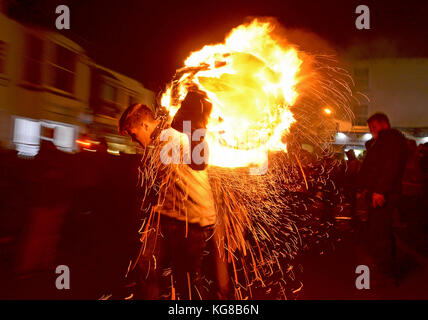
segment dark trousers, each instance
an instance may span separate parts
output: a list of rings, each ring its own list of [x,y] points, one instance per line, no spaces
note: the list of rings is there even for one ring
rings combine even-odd
[[[202,228],[198,225],[189,223],[186,228],[186,222],[160,215],[159,224],[158,228],[156,217],[152,228],[148,229],[146,239],[143,243],[143,250],[138,263],[138,274],[137,293],[136,298],[143,299],[180,299],[184,300],[193,299],[203,299],[207,296],[203,286],[201,269],[203,256],[209,239],[212,235],[214,227],[210,226]]]
[[[381,208],[373,208],[371,201],[371,194],[368,195],[369,200],[368,219],[366,243],[366,251],[370,254],[371,267],[369,265],[373,279],[385,277],[395,277],[395,242],[393,230],[393,212],[397,209],[398,203],[398,196],[390,195],[386,197],[386,202]]]

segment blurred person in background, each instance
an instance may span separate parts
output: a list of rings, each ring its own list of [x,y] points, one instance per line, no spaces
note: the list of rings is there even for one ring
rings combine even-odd
[[[421,157],[420,164],[423,175],[424,185],[424,195],[425,203],[427,203],[428,195],[428,142],[418,146],[418,151]]]
[[[424,210],[423,212],[423,191],[424,185],[423,174],[421,166],[421,160],[422,156],[417,148],[416,141],[411,139],[407,139],[408,151],[408,157],[402,180],[402,195],[400,203],[400,219],[406,228],[407,240],[420,249],[424,236],[423,231]]]
[[[424,234],[423,238],[425,241],[423,251],[424,254],[428,254],[428,237],[425,236],[428,234],[428,143],[418,145],[417,152],[419,160],[419,164],[422,175],[423,190],[422,203],[422,215],[423,227],[422,229]]]
[[[368,146],[367,154],[362,164],[360,172],[360,186],[365,192],[368,205],[368,227],[365,241],[367,251],[371,259],[369,265],[375,289],[387,285],[389,281],[396,277],[395,262],[395,244],[393,230],[393,213],[398,207],[401,190],[401,182],[407,159],[407,145],[406,140],[402,133],[395,129],[391,128],[388,117],[382,113],[375,113],[367,121],[371,133],[374,137],[365,145]]]
[[[351,149],[346,152],[347,157],[346,164],[346,168],[344,182],[344,188],[345,196],[349,202],[351,207],[351,213],[353,217],[354,215],[356,198],[357,186],[357,180],[359,171],[361,166],[361,162],[356,158],[354,150]]]

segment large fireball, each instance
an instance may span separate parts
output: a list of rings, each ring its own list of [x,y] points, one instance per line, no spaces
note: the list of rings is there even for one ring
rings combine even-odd
[[[293,105],[298,95],[296,88],[298,81],[298,75],[302,61],[297,50],[290,45],[284,45],[273,35],[274,24],[254,20],[249,24],[241,25],[231,31],[223,43],[206,46],[199,51],[193,53],[185,60],[185,67],[177,72],[177,78],[168,86],[161,99],[162,106],[166,107],[172,117],[175,114],[186,95],[189,85],[197,85],[200,90],[205,92],[213,107],[207,128],[208,132],[206,138],[210,147],[209,165],[229,167],[247,166],[251,164],[259,165],[265,161],[269,150],[286,150],[283,138],[294,119],[289,107]]]

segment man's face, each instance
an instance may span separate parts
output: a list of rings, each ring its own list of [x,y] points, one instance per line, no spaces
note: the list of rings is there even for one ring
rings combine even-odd
[[[387,123],[382,121],[382,122],[377,121],[373,121],[368,124],[370,131],[374,138],[375,139],[377,139],[380,131],[387,129],[389,127]]]
[[[131,137],[132,141],[139,143],[142,147],[146,147],[151,143],[150,132],[147,125],[145,124],[140,125],[142,126],[135,127],[128,130],[128,135]]]

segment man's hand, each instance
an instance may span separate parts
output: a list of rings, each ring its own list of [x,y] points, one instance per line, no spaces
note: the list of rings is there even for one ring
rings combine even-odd
[[[373,193],[372,198],[372,202],[373,208],[382,207],[385,203],[385,199],[383,195],[378,193]]]

